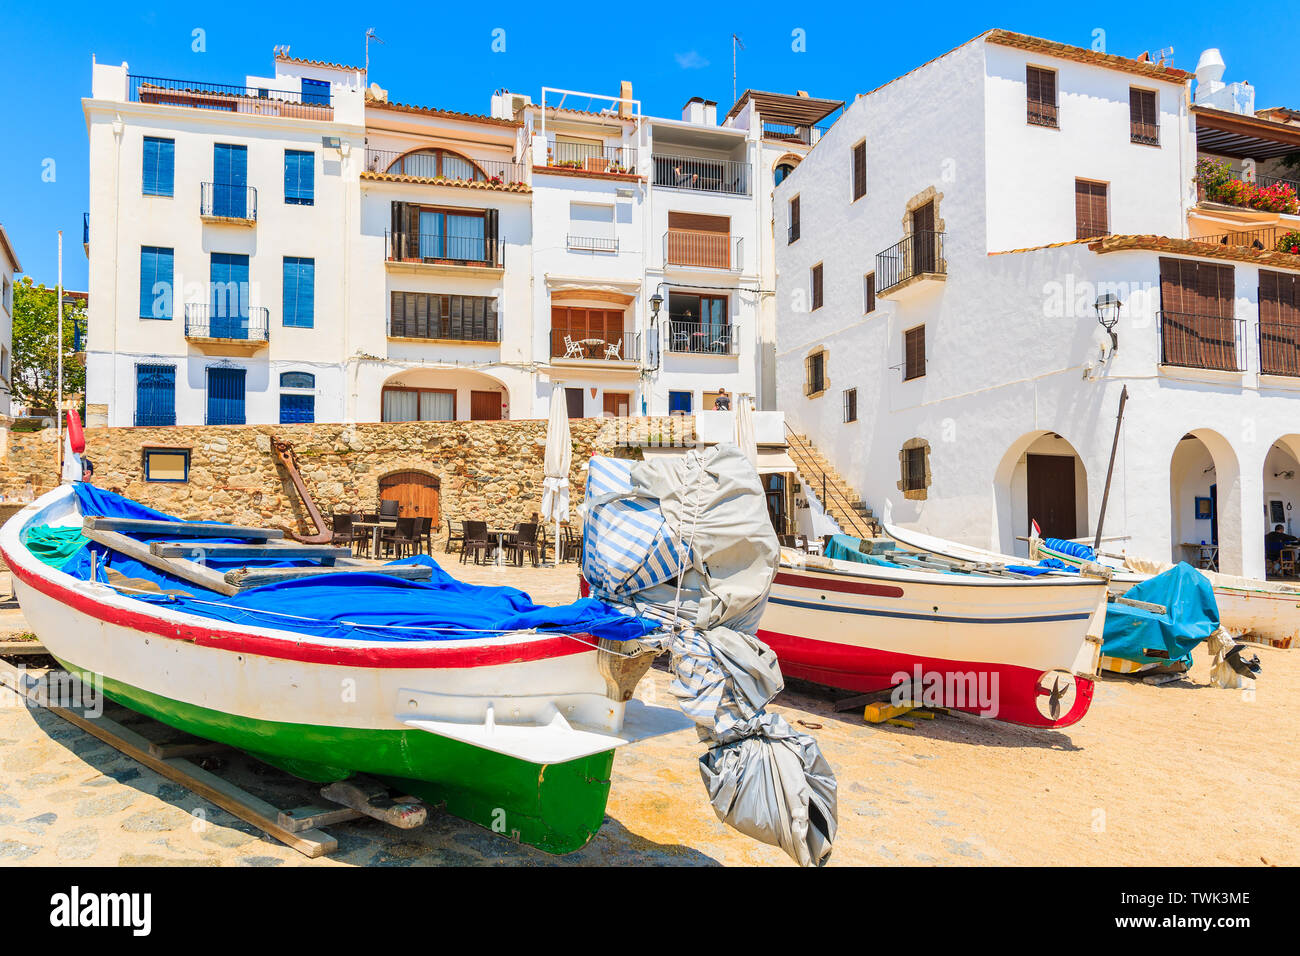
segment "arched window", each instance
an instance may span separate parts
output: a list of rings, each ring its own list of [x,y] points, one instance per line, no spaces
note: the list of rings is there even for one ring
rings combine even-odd
[[[468,181],[485,181],[488,176],[472,161],[461,155],[452,151],[439,148],[416,150],[397,158],[385,172],[427,179],[440,178]]]
[[[303,372],[292,371],[280,373],[280,388],[313,389],[315,386],[314,374]]]
[[[781,163],[775,167],[774,174],[774,185],[778,185],[789,175],[794,171],[796,165],[789,163]]]

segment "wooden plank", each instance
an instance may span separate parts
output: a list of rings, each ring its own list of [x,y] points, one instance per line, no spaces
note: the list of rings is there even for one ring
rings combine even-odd
[[[150,740],[102,715],[92,718],[75,710],[46,704],[46,709],[168,779],[181,785],[310,858],[314,858],[336,851],[338,841],[318,829],[294,833],[278,823],[279,810],[267,802],[183,758],[160,759],[149,754]],[[0,682],[27,698],[39,703],[35,694],[21,685],[16,672],[0,661]]]
[[[92,516],[84,518],[83,527],[91,530],[111,532],[125,532],[172,537],[242,538],[252,541],[264,541],[284,538],[284,532],[278,529],[257,528],[200,522],[171,521]]]
[[[31,656],[48,654],[48,651],[40,641],[0,641],[0,655],[23,656]]]
[[[87,528],[83,532],[87,538],[161,571],[227,596],[232,596],[238,592],[238,588],[228,583],[221,573],[192,562],[163,558],[153,554],[148,545],[116,532]]]
[[[378,565],[356,566],[347,565],[331,567],[271,568],[257,568],[237,569],[226,572],[224,578],[225,585],[237,588],[248,588],[295,579],[326,574],[351,573],[376,573],[414,581],[430,580],[433,568],[423,565]]]
[[[306,545],[283,543],[257,543],[237,544],[156,542],[149,545],[151,551],[158,557],[188,559],[205,558],[256,558],[287,559],[306,558],[330,561],[351,556],[350,548],[321,545]]]
[[[150,742],[149,749],[150,755],[163,760],[181,757],[206,756],[231,750],[228,745],[195,738],[191,741],[179,742]]]
[[[351,808],[338,806],[331,807],[307,806],[279,812],[278,824],[291,832],[296,833],[323,826],[360,819],[365,815]]]

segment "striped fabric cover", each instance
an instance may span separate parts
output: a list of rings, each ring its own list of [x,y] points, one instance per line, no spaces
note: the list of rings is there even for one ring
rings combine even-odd
[[[597,456],[590,460],[586,490],[583,571],[596,596],[629,598],[644,589],[673,580],[682,569],[690,566],[690,549],[674,535],[658,509],[655,499],[632,497],[631,461]]]

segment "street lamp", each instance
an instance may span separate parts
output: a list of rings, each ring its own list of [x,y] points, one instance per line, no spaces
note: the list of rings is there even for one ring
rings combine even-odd
[[[1096,299],[1095,306],[1099,324],[1105,329],[1112,339],[1112,350],[1117,352],[1118,346],[1117,333],[1113,330],[1119,321],[1122,304],[1119,298],[1112,293],[1106,293],[1101,295]]]

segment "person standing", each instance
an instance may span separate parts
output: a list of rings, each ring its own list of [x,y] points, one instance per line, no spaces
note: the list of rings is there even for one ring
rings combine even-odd
[[[720,388],[715,399],[714,406],[714,410],[721,411],[729,411],[731,407],[730,397],[724,387]]]

